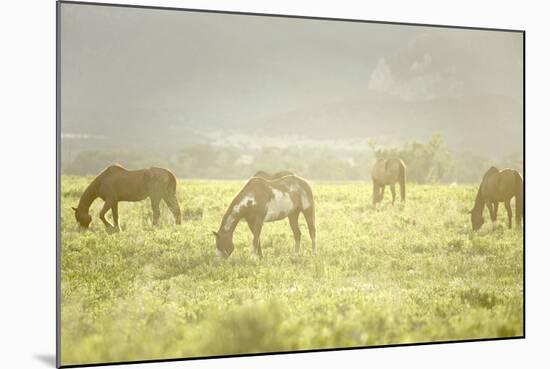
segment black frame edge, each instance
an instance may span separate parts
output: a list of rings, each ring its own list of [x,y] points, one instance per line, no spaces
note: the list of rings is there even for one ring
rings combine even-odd
[[[392,348],[436,345],[487,342],[525,339],[524,335],[520,336],[471,339],[444,341],[435,341],[411,343],[406,343],[382,345],[332,348],[314,349],[291,351],[263,352],[259,353],[234,354],[198,357],[177,358],[159,359],[126,361],[99,363],[61,365],[60,368],[71,368],[94,367],[113,365],[142,364],[153,363],[178,362],[201,360],[223,359],[230,358],[253,357],[292,354],[301,354],[325,352],[345,351],[384,348]]]
[[[526,219],[526,209],[527,205],[526,196],[526,31],[523,31],[523,102],[523,336],[526,337]]]
[[[56,20],[55,24],[56,28],[55,54],[56,56],[56,82],[55,86],[56,106],[55,110],[56,118],[56,135],[55,139],[56,145],[56,310],[56,331],[55,364],[57,368],[61,367],[61,47],[60,43],[61,39],[61,2],[56,1],[55,6]]]
[[[62,4],[68,4],[124,8],[162,10],[182,11],[202,13],[207,13],[256,16],[269,17],[302,19],[328,21],[340,21],[366,23],[406,26],[415,26],[441,28],[487,31],[513,32],[520,33],[525,31],[521,29],[513,29],[486,27],[464,26],[437,24],[407,22],[385,21],[366,19],[344,18],[339,18],[316,16],[311,16],[291,14],[279,14],[255,12],[219,10],[196,8],[188,8],[148,5],[140,5],[117,3],[112,3],[92,2],[73,0],[56,0]]]

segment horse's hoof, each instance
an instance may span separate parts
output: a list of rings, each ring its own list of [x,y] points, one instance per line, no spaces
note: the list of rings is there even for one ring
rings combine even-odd
[[[120,228],[118,227],[111,227],[107,228],[107,233],[110,234],[118,233],[120,232]]]

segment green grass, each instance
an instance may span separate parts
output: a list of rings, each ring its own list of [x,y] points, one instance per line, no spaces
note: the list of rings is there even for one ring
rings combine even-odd
[[[63,176],[62,181],[61,242],[62,306],[61,329],[62,364],[72,364],[278,351],[517,336],[523,334],[523,234],[521,230],[508,230],[505,225],[505,213],[502,207],[497,229],[493,232],[489,223],[477,234],[471,233],[468,212],[475,196],[476,186],[408,185],[406,206],[391,206],[387,190],[384,203],[376,209],[371,208],[371,183],[312,183],[316,204],[318,243],[318,254],[313,256],[305,222],[301,216],[302,251],[294,255],[292,233],[286,220],[267,224],[262,233],[263,260],[259,260],[251,254],[251,234],[243,221],[235,232],[235,253],[226,261],[216,258],[212,230],[216,230],[226,207],[244,182],[222,181],[179,181],[178,198],[184,210],[184,224],[175,226],[167,207],[163,207],[160,227],[152,228],[149,202],[122,203],[119,210],[123,231],[109,236],[97,216],[102,203],[99,199],[92,208],[93,221],[90,231],[80,232],[71,211],[90,178]]]

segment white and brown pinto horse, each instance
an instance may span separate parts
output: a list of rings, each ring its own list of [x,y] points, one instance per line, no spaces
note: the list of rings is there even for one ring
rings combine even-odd
[[[311,188],[306,181],[290,172],[282,172],[272,175],[260,171],[250,178],[246,184],[231,202],[223,217],[218,232],[213,232],[216,237],[216,248],[219,255],[228,258],[234,250],[233,235],[235,229],[241,219],[245,219],[253,235],[253,252],[261,258],[262,254],[260,239],[261,230],[265,222],[279,221],[287,217],[294,235],[295,245],[295,251],[299,252],[301,235],[298,220],[300,213],[304,214],[311,238],[313,251],[315,254],[316,246],[315,213],[313,196]]]
[[[396,195],[395,190],[395,184],[398,182],[400,186],[401,199],[404,203],[406,196],[406,167],[403,161],[394,157],[393,159],[378,159],[374,165],[371,174],[373,186],[373,205],[382,201],[386,184],[389,185],[392,193],[392,205],[394,204]]]

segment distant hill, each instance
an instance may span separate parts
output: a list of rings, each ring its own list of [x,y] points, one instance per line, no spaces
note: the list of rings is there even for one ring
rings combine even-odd
[[[468,98],[408,102],[398,99],[378,97],[348,102],[343,101],[321,106],[315,106],[283,113],[260,122],[252,122],[242,128],[258,135],[285,135],[290,133],[319,139],[336,138],[341,139],[362,137],[383,138],[395,140],[425,139],[435,132],[441,132],[449,146],[454,149],[467,150],[490,157],[505,155],[511,152],[521,152],[523,144],[522,103],[506,97],[486,96]]]
[[[302,137],[311,141],[320,140],[324,146],[328,140],[374,139],[383,144],[393,144],[414,139],[426,140],[433,132],[441,132],[450,149],[468,151],[484,156],[497,158],[515,152],[521,152],[523,143],[522,107],[522,103],[505,96],[482,96],[463,98],[411,101],[371,92],[362,99],[333,101],[328,103],[310,104],[301,108],[264,117],[255,111],[247,114],[257,119],[242,120],[235,116],[225,120],[207,120],[186,126],[185,122],[177,124],[159,119],[148,124],[134,126],[132,122],[123,121],[113,122],[106,135],[101,135],[100,127],[92,125],[73,126],[77,137],[68,136],[66,142],[73,150],[107,148],[128,149],[144,149],[164,151],[176,151],[189,145],[212,143],[215,136],[217,143],[223,142],[224,138],[233,135],[273,138],[277,137],[291,145],[293,137]]]

